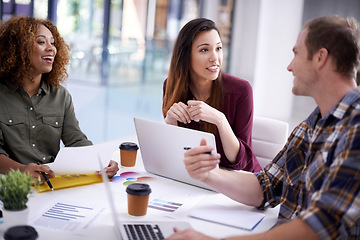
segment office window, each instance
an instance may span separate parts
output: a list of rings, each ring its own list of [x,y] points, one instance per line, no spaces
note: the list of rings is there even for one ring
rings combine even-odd
[[[29,0],[3,0],[2,3],[3,1],[1,8],[1,14],[2,20],[6,20],[13,16],[25,15],[26,16],[32,16],[33,14],[33,1]]]
[[[34,17],[40,18],[42,19],[46,19],[48,16],[48,0],[34,0]]]
[[[57,11],[57,25],[63,37],[71,49],[71,59],[69,73],[75,79],[84,79],[89,82],[99,83],[100,74],[102,45],[102,40],[104,16],[104,0],[58,0]]]
[[[115,85],[141,82],[143,61],[145,57],[145,42],[147,9],[148,1],[146,0],[124,0],[122,1],[113,1],[111,5],[110,15],[109,38],[109,71],[108,84]]]
[[[233,0],[221,0],[220,4],[217,18],[218,18],[217,24],[220,32],[223,45],[223,47],[224,59],[222,68],[226,70],[226,71],[230,70],[228,68],[230,60],[230,51],[229,51],[231,44],[232,25],[233,3],[234,5]]]

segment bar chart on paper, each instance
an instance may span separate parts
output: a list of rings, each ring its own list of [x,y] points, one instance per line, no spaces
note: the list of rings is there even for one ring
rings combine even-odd
[[[53,203],[40,214],[33,219],[33,225],[37,227],[47,228],[52,230],[56,230],[68,232],[80,232],[86,229],[91,222],[105,209],[99,205],[81,202],[77,202],[62,200]]]
[[[168,201],[160,199],[154,199],[150,201],[148,207],[159,210],[167,212],[173,212],[183,205],[182,203],[178,203],[170,201]]]

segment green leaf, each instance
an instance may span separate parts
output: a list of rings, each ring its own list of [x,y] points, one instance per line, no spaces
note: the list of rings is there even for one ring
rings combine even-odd
[[[31,175],[27,173],[23,173],[18,170],[11,169],[7,175],[0,175],[0,199],[3,203],[5,209],[10,210],[20,210],[25,209],[28,201],[28,196],[32,191],[31,186],[39,187],[40,181],[37,183],[32,179]]]

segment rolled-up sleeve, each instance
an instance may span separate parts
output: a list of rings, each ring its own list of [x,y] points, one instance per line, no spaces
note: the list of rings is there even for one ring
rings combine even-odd
[[[277,206],[280,202],[282,197],[283,183],[283,179],[284,179],[283,175],[284,171],[281,166],[283,163],[282,152],[285,148],[276,156],[273,162],[267,165],[264,170],[256,173],[255,174],[258,179],[261,188],[263,192],[264,199],[262,205],[258,208],[262,210],[269,207],[273,207]]]

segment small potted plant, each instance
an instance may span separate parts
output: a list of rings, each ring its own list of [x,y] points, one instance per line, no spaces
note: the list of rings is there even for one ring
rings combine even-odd
[[[23,173],[18,170],[10,170],[8,174],[4,175],[0,175],[0,200],[2,201],[3,205],[4,221],[7,227],[10,227],[14,225],[19,225],[22,220],[25,225],[27,221],[28,212],[27,205],[29,195],[33,190],[32,186],[37,187],[40,183],[40,176],[38,181],[33,180],[29,173]],[[13,224],[11,219],[13,214],[17,215],[13,217],[15,222]]]

